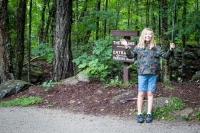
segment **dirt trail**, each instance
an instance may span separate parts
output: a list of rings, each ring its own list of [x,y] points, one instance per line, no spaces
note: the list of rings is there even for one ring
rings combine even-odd
[[[161,133],[159,132],[166,133],[200,133],[200,123],[175,122],[175,123],[163,121],[158,121],[154,120],[153,123],[148,123],[138,124],[135,119],[133,120],[129,119],[110,116],[96,116],[80,114],[75,114],[71,112],[62,110],[57,110],[47,109],[35,107],[0,107],[0,126],[1,124],[0,132],[3,133],[142,133],[140,132],[149,133]]]

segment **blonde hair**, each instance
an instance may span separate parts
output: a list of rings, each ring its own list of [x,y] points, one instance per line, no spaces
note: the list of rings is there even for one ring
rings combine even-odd
[[[145,48],[146,47],[145,40],[145,35],[147,31],[151,31],[152,33],[152,38],[149,45],[150,45],[150,49],[154,48],[156,45],[156,43],[154,39],[154,33],[152,29],[148,28],[144,28],[140,36],[138,46],[140,48]]]

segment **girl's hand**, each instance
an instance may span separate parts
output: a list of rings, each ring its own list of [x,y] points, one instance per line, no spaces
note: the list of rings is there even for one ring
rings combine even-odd
[[[129,48],[128,47],[127,41],[125,39],[121,39],[120,41],[121,45],[125,46],[125,49]]]
[[[175,44],[174,43],[170,43],[170,49],[174,49],[175,48]]]

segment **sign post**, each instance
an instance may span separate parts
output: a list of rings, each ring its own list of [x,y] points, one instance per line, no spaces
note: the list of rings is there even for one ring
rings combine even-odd
[[[120,40],[113,40],[112,47],[112,57],[114,61],[120,61],[124,63],[123,70],[123,78],[124,82],[128,82],[130,78],[130,69],[129,71],[128,67],[132,61],[133,63],[134,61],[134,59],[129,59],[126,57],[126,53],[124,48],[125,47],[120,44]],[[134,31],[118,30],[112,30],[111,33],[112,36],[123,36],[124,40],[125,38],[128,44],[131,48],[132,50],[136,45],[136,41],[132,40],[130,40],[131,38],[131,36],[137,36],[139,35],[139,31]]]

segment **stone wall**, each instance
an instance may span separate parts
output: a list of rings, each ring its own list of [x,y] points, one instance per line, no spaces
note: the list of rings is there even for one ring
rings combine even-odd
[[[193,75],[198,71],[200,70],[200,45],[186,45],[185,49],[179,49],[175,50],[175,60],[171,60],[170,63],[170,67],[172,71],[172,74],[176,74],[176,78],[180,77],[181,79],[186,80],[191,80]]]

